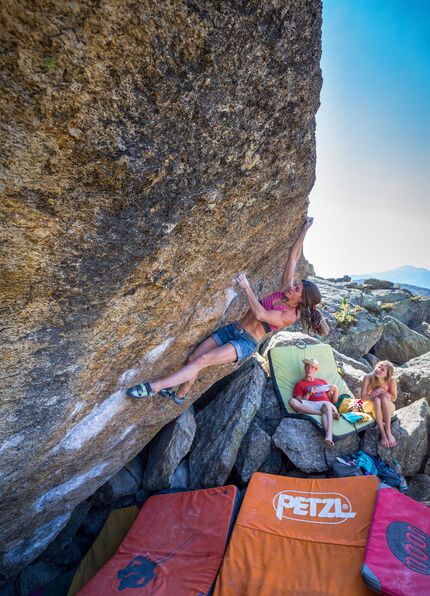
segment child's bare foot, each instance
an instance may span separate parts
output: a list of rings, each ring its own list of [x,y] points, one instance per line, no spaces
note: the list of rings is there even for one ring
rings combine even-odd
[[[390,448],[394,448],[397,444],[397,442],[394,436],[390,433],[386,435],[388,436],[387,437],[388,443]]]
[[[390,448],[390,444],[387,436],[385,435],[381,435],[380,443],[382,447],[386,448]]]
[[[326,437],[324,441],[324,444],[328,447],[334,447],[334,443],[331,437],[327,436]]]
[[[333,411],[333,418],[337,420],[338,419],[340,418],[340,413],[336,411],[337,412]]]

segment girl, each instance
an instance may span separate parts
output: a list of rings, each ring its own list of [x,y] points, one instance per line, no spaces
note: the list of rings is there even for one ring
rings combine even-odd
[[[372,400],[375,418],[380,432],[381,437],[380,442],[383,447],[388,448],[396,447],[396,441],[391,431],[391,418],[395,409],[394,402],[397,398],[397,382],[394,376],[394,366],[388,361],[381,361],[376,366],[373,373],[364,376],[361,391],[361,400]]]
[[[307,218],[293,246],[285,267],[280,290],[258,301],[251,288],[245,274],[239,273],[235,280],[247,297],[249,308],[243,318],[219,329],[201,343],[188,359],[186,364],[176,372],[164,378],[143,382],[127,390],[127,396],[134,398],[151,396],[157,393],[172,400],[178,404],[182,404],[199,371],[206,367],[244,360],[257,350],[260,342],[267,333],[275,331],[293,324],[299,319],[306,331],[312,331],[325,336],[328,332],[328,326],[321,314],[315,307],[321,300],[320,291],[314,283],[305,280],[293,281],[297,263],[301,255],[305,235],[313,222],[313,218]],[[177,392],[171,388],[179,385]]]

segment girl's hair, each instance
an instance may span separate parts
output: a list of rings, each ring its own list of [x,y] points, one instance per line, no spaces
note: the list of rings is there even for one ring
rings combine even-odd
[[[380,361],[375,367],[370,377],[369,386],[370,390],[374,389],[381,386],[380,383],[379,377],[376,376],[375,371],[378,366],[382,365],[387,367],[387,375],[384,381],[389,384],[391,384],[391,381],[394,375],[394,368],[393,364],[389,361],[385,360],[386,361]]]
[[[315,306],[321,302],[321,293],[317,286],[313,283],[302,279],[303,287],[302,301],[298,305],[301,323],[307,332],[313,332],[322,335],[326,335],[331,331],[325,319],[319,310]]]

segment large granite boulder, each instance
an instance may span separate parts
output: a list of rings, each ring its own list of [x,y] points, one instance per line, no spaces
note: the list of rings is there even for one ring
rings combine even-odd
[[[352,453],[358,450],[358,444],[357,435],[354,433],[343,439],[336,442],[334,448],[327,448],[324,444],[324,436],[322,432],[313,425],[310,421],[291,418],[284,418],[273,436],[274,444],[284,453],[295,466],[304,472],[308,473],[323,472],[329,469],[336,460],[336,457]]]
[[[397,459],[405,476],[413,476],[419,472],[423,466],[428,453],[429,441],[430,407],[425,399],[422,399],[396,411],[397,418],[392,424],[392,431],[397,441],[397,446],[391,449],[383,448],[379,441],[380,437],[378,428],[372,428],[364,432],[360,448],[367,453],[378,456],[389,464],[393,464]]]
[[[373,348],[374,354],[381,360],[388,360],[397,365],[401,365],[414,358],[430,351],[430,339],[411,329],[392,316],[385,316],[383,319],[384,327],[383,334]]]
[[[254,366],[245,370],[242,375],[238,375],[220,395],[205,408],[196,415],[197,429],[189,460],[190,470],[190,487],[206,487],[219,486],[224,484],[234,466],[238,452],[242,442],[260,405],[266,382],[266,377],[259,364],[255,362]]]
[[[196,427],[196,423],[192,411],[189,409],[184,412],[174,421],[165,426],[155,438],[151,442],[149,448],[148,459],[143,478],[142,484],[145,489],[155,491],[168,488],[173,478],[174,473],[181,461],[188,453],[190,449],[195,435]]]
[[[321,85],[321,0],[262,0],[258,3],[121,0],[41,3],[10,1],[2,4],[0,132],[5,160],[1,171],[4,254],[2,285],[3,327],[0,378],[3,384],[0,421],[1,468],[0,579],[35,557],[65,524],[73,508],[134,457],[159,430],[182,411],[172,403],[159,397],[132,403],[124,398],[124,389],[143,377],[152,378],[174,370],[183,363],[192,348],[220,324],[241,315],[246,304],[229,282],[234,272],[246,268],[257,294],[277,288],[283,265],[305,215],[315,175],[315,120]],[[192,392],[191,401],[232,368],[217,366],[202,373]]]
[[[191,410],[186,410],[177,419],[165,426],[151,442],[149,449],[148,458],[142,483],[142,486],[148,490],[162,490],[169,487],[175,471],[182,459],[186,456],[190,449],[196,433],[196,421]]]
[[[268,460],[271,454],[271,437],[256,423],[254,418],[248,431],[243,439],[238,452],[235,464],[235,468],[239,475],[242,482],[247,483],[254,472],[258,471],[263,464]]]
[[[418,474],[408,482],[408,496],[418,501],[430,502],[430,477],[426,474]]]
[[[269,380],[263,393],[261,405],[255,416],[255,421],[261,429],[271,436],[275,431],[283,417],[283,413],[278,399],[274,391],[272,382]]]
[[[417,400],[421,398],[426,398],[430,403],[430,351],[418,357],[413,359],[406,363],[401,367],[396,369],[396,375],[400,390],[408,396],[412,400]]]
[[[95,501],[104,504],[111,504],[116,502],[127,496],[135,495],[141,486],[144,470],[143,462],[138,456],[122,468],[111,478],[103,485],[98,490],[93,497]]]

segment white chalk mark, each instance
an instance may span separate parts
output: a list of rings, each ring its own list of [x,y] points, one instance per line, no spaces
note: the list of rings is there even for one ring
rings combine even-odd
[[[119,383],[120,386],[126,385],[127,386],[134,377],[138,374],[138,370],[136,369],[131,369],[126,371],[120,376]]]
[[[66,482],[52,489],[38,499],[33,507],[36,512],[40,512],[44,509],[46,505],[54,501],[62,500],[74,491],[83,485],[85,486],[88,481],[101,475],[108,466],[108,463],[101,463],[88,471],[73,477]]]
[[[145,361],[149,363],[152,363],[156,361],[163,354],[173,341],[175,337],[171,337],[164,341],[163,343],[149,351],[145,356]]]
[[[82,448],[83,444],[91,439],[106,428],[109,422],[119,414],[121,410],[126,407],[123,390],[119,390],[113,394],[101,404],[97,406],[77,424],[70,429],[54,451],[61,449],[74,450]]]
[[[226,299],[225,308],[226,310],[234,298],[238,295],[237,291],[234,288],[230,287],[226,290]]]

